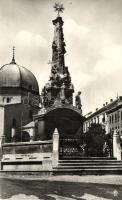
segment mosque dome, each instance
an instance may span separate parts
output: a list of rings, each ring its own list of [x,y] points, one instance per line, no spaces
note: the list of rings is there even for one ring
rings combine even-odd
[[[0,88],[4,87],[5,89],[6,87],[8,88],[12,87],[17,88],[22,88],[27,90],[31,92],[35,92],[35,93],[39,94],[39,88],[37,80],[31,71],[30,72],[27,68],[17,65],[14,58],[14,53],[13,56],[12,60],[10,64],[6,64],[1,67],[0,70]]]

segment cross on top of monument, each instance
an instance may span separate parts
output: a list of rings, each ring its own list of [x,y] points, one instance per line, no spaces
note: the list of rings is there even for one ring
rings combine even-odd
[[[56,2],[58,3],[55,3],[53,7],[55,10],[56,13],[57,11],[57,15],[60,16],[60,13],[63,13],[64,9],[64,7],[62,3]]]

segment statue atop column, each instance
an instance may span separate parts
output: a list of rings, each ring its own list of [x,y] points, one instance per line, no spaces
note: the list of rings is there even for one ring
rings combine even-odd
[[[60,13],[62,13],[64,9],[63,4],[57,3],[55,3],[54,8],[56,12],[58,12],[56,19],[52,21],[54,26],[54,36],[52,44],[52,61],[50,62],[51,66],[51,75],[48,82],[45,86],[42,91],[43,103],[46,108],[57,105],[58,103],[59,105],[66,104],[73,104],[73,96],[74,88],[72,83],[71,82],[71,77],[67,66],[65,66],[65,58],[64,56],[66,52],[65,47],[66,46],[64,40],[63,27],[63,23],[64,23],[61,16],[60,17]]]
[[[81,91],[79,91],[75,97],[75,104],[77,108],[81,110],[82,108],[81,99],[80,95],[81,97]]]

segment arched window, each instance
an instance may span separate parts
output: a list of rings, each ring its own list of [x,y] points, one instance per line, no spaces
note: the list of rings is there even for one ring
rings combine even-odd
[[[16,126],[16,119],[14,118],[12,122],[12,127],[15,128]]]
[[[114,118],[112,114],[112,124],[114,122]]]
[[[117,122],[117,114],[115,112],[115,122]]]
[[[122,110],[121,112],[121,122],[122,120]]]
[[[99,116],[97,116],[97,122],[99,125]]]
[[[9,103],[10,102],[10,98],[8,96],[6,102]]]
[[[111,125],[112,119],[111,121],[111,116],[109,117],[110,123]]]
[[[102,122],[104,123],[105,121],[105,114],[103,114]]]

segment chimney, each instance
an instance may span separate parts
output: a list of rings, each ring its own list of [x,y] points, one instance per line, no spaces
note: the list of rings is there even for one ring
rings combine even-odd
[[[108,102],[106,102],[106,105],[108,105]]]
[[[105,107],[105,104],[103,104],[103,107]]]
[[[120,102],[122,100],[122,96],[119,96]]]
[[[113,102],[113,99],[110,99],[110,102]]]
[[[98,108],[96,108],[96,111],[98,111]]]

